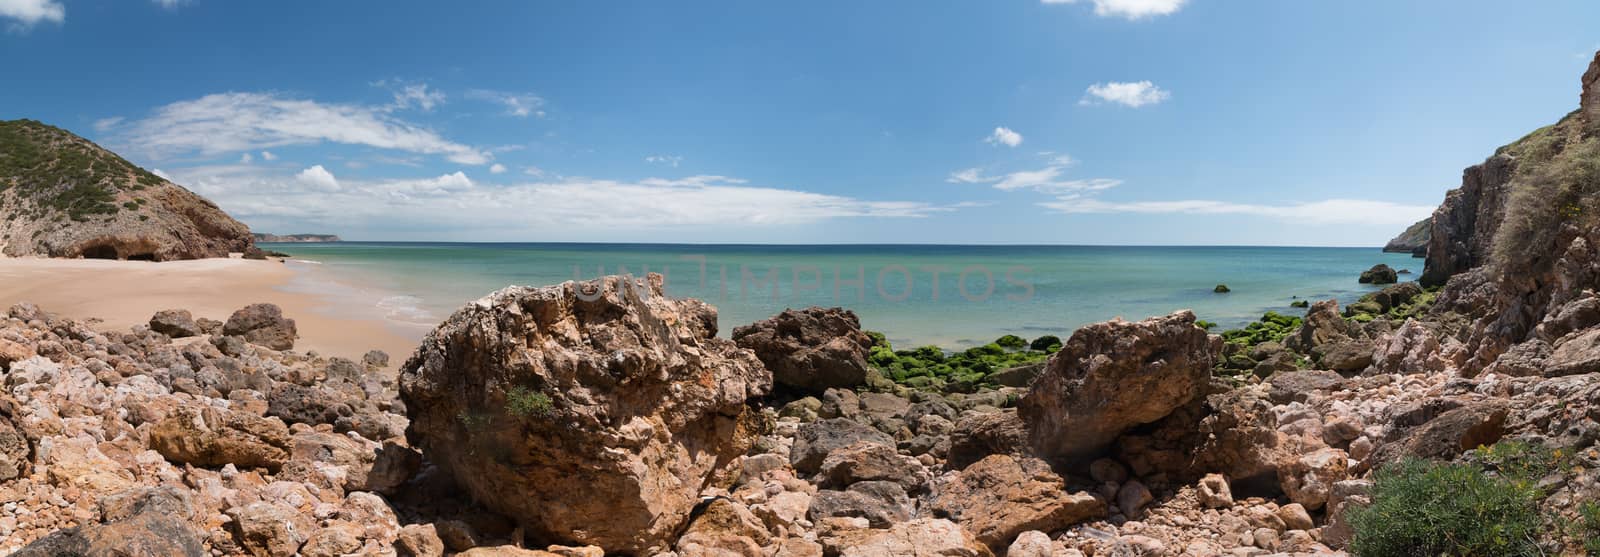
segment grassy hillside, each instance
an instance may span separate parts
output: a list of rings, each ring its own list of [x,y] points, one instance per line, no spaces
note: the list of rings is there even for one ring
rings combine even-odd
[[[64,130],[32,120],[0,121],[0,193],[10,189],[22,201],[7,218],[18,218],[84,221],[95,215],[111,215],[123,210],[138,211],[145,202],[134,194],[132,199],[118,203],[119,192],[136,192],[164,183],[163,179]]]

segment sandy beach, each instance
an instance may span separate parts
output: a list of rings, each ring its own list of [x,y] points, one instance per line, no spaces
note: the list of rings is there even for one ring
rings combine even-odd
[[[0,308],[27,300],[46,310],[73,318],[102,320],[97,326],[103,330],[122,330],[147,322],[155,312],[165,309],[186,309],[199,316],[224,321],[236,310],[252,303],[267,302],[281,306],[286,316],[296,320],[300,337],[295,346],[296,351],[316,351],[322,354],[358,358],[372,348],[390,353],[392,365],[399,366],[413,351],[423,331],[389,325],[375,312],[369,316],[342,306],[335,296],[287,288],[298,272],[282,262],[238,259],[212,259],[155,263],[149,262],[78,259],[0,258]]]

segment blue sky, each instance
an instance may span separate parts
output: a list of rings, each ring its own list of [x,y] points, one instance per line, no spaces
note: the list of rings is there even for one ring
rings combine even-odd
[[[1600,3],[1576,0],[1506,4],[1486,1],[1060,0],[777,2],[244,2],[217,0],[0,0],[0,118],[34,118],[78,132],[211,198],[260,232],[335,232],[351,239],[539,241],[1377,245],[1436,206],[1467,164],[1576,108],[1579,77],[1600,44]]]

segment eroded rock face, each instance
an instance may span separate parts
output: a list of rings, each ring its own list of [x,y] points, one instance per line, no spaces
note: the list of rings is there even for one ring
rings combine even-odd
[[[1075,332],[1018,404],[1018,414],[1028,426],[1032,445],[1043,455],[1070,459],[1086,457],[1105,448],[1118,435],[1132,427],[1158,420],[1195,398],[1207,382],[1215,359],[1205,331],[1196,326],[1193,312],[1183,311],[1134,323],[1118,320],[1086,326]]]
[[[772,318],[749,325],[735,328],[732,337],[739,346],[753,351],[772,373],[774,382],[781,385],[819,393],[829,388],[849,388],[864,384],[871,369],[867,360],[873,340],[861,330],[859,320],[853,312],[840,308],[811,307],[803,310],[787,310]]]
[[[1516,160],[1508,155],[1498,154],[1464,171],[1461,187],[1447,192],[1445,200],[1433,215],[1431,232],[1424,272],[1419,281],[1425,286],[1443,285],[1451,276],[1482,264],[1487,260],[1494,235],[1504,216],[1505,197],[1509,192],[1508,185],[1516,167]]]
[[[673,535],[686,521],[709,477],[750,446],[746,400],[767,393],[772,376],[752,353],[714,336],[715,310],[701,302],[665,299],[659,274],[643,281],[618,276],[541,288],[510,287],[462,308],[431,333],[401,371],[401,393],[412,422],[407,436],[482,504],[518,520],[533,538],[598,545],[609,551],[634,554],[670,547]]]
[[[1587,71],[1582,77],[1582,86],[1580,98],[1580,111],[1587,125],[1588,131],[1593,134],[1600,134],[1600,52],[1597,52]]]
[[[204,334],[203,329],[198,325],[189,310],[165,310],[157,312],[150,320],[148,324],[152,330],[169,336],[173,338],[184,338]]]
[[[1386,264],[1376,264],[1368,270],[1361,273],[1357,282],[1364,284],[1392,284],[1398,281],[1398,277],[1397,272]]]

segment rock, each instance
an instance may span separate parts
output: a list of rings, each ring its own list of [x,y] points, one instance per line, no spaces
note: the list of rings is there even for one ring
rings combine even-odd
[[[1313,350],[1318,357],[1318,363],[1324,367],[1340,373],[1351,374],[1362,371],[1372,364],[1374,360],[1374,347],[1372,341],[1363,339],[1341,339],[1320,345]]]
[[[1286,528],[1292,530],[1309,530],[1316,527],[1305,507],[1298,503],[1291,503],[1279,507],[1276,512],[1277,516],[1282,520]]]
[[[1196,494],[1199,501],[1203,507],[1215,509],[1227,508],[1233,506],[1234,502],[1229,483],[1223,475],[1212,473],[1204,476],[1197,486]]]
[[[1362,297],[1360,301],[1371,301],[1377,303],[1379,308],[1379,313],[1384,313],[1409,303],[1424,292],[1421,286],[1414,282],[1405,282],[1388,286],[1377,292]]]
[[[389,366],[390,356],[385,352],[381,350],[369,350],[363,357],[363,364],[370,368],[385,368]]]
[[[202,543],[202,536],[185,521],[183,515],[163,512],[161,506],[152,504],[138,509],[133,514],[110,521],[60,531],[29,544],[11,555],[22,557],[68,557],[72,556],[101,557],[203,557],[208,555]]]
[[[977,541],[960,527],[946,519],[920,519],[895,525],[887,530],[871,530],[859,531],[844,540],[835,543],[833,549],[841,557],[993,557],[990,549]]]
[[[347,418],[356,414],[350,405],[340,401],[340,397],[321,387],[310,387],[284,382],[275,385],[267,398],[268,406],[267,415],[277,417],[290,424],[301,423],[309,425],[334,424],[341,418]]]
[[[295,322],[283,316],[280,308],[274,304],[260,303],[251,305],[237,311],[228,319],[223,328],[223,335],[241,337],[247,342],[275,350],[288,350],[293,348],[297,333]]]
[[[817,473],[821,468],[827,456],[834,451],[862,443],[872,443],[894,448],[894,439],[878,430],[846,418],[834,418],[804,425],[796,432],[794,445],[790,453],[790,463],[797,470],[807,474]]]
[[[1062,479],[1052,471],[1046,463],[1036,460],[1019,461],[1009,455],[991,455],[969,466],[942,485],[928,508],[934,515],[955,520],[982,543],[997,550],[1006,547],[1019,534],[1029,530],[1056,531],[1086,520],[1106,516],[1106,503],[1087,493],[1068,493]]]
[[[1214,287],[1213,292],[1216,293],[1228,293],[1232,291],[1227,285],[1223,284],[1219,284]]]
[[[1398,276],[1394,269],[1385,264],[1377,264],[1366,271],[1362,272],[1359,278],[1359,283],[1366,284],[1392,284],[1398,281]]]
[[[1552,377],[1590,373],[1600,370],[1600,327],[1568,335],[1556,341],[1548,357],[1544,362],[1543,376]]]
[[[1319,392],[1327,393],[1342,390],[1346,387],[1346,379],[1336,372],[1323,370],[1309,370],[1278,373],[1270,378],[1268,397],[1276,404],[1286,404],[1293,402],[1304,402],[1312,395]]]
[[[1588,69],[1582,77],[1582,85],[1580,97],[1580,112],[1587,126],[1588,134],[1593,135],[1600,135],[1600,52],[1597,52]]]
[[[757,556],[761,555],[760,548],[770,543],[771,535],[761,521],[744,506],[728,499],[716,499],[709,503],[677,541],[677,549],[681,555],[704,555],[717,554],[718,550]]]
[[[1090,475],[1096,482],[1120,484],[1128,480],[1128,471],[1123,465],[1110,458],[1100,458],[1090,463],[1089,470]]]
[[[10,369],[13,363],[20,362],[36,356],[35,349],[27,345],[0,338],[0,371],[6,371]]]
[[[776,384],[819,393],[829,388],[849,388],[864,384],[872,368],[867,359],[874,340],[861,330],[859,320],[853,312],[840,308],[811,307],[803,310],[787,310],[772,318],[734,329],[732,339],[741,347],[751,350],[771,372]]]
[[[1385,244],[1383,251],[1389,253],[1409,253],[1416,257],[1425,257],[1428,243],[1431,235],[1432,219],[1429,217],[1415,223]]]
[[[844,488],[859,481],[890,481],[899,484],[908,492],[918,491],[929,481],[929,471],[914,458],[901,455],[891,446],[877,442],[863,441],[833,451],[827,455],[820,468],[823,487]]]
[[[1350,323],[1339,314],[1337,300],[1323,300],[1313,304],[1304,318],[1301,328],[1287,338],[1285,343],[1288,348],[1304,354],[1310,354],[1313,349],[1333,340],[1354,336],[1356,332]]]
[[[399,557],[442,557],[446,549],[433,524],[411,524],[402,528],[396,541],[395,548]]]
[[[897,483],[881,481],[857,482],[845,490],[819,490],[812,500],[807,516],[814,523],[830,517],[850,517],[865,518],[873,528],[885,528],[892,524],[903,522],[911,518],[913,506],[905,491]]]
[[[286,424],[275,418],[264,418],[250,414],[209,407],[195,408],[181,405],[170,415],[156,424],[149,433],[150,447],[169,460],[180,463],[214,467],[232,464],[241,468],[261,467],[273,471],[279,470],[288,459],[291,441]]]
[[[1410,374],[1436,372],[1440,372],[1452,365],[1442,352],[1442,344],[1438,335],[1422,322],[1415,319],[1409,319],[1390,336],[1387,343],[1379,342],[1373,356],[1373,366],[1378,373]]]
[[[1037,531],[1028,531],[1017,536],[1004,553],[1007,557],[1055,557],[1056,545],[1045,533]]]
[[[1347,454],[1340,449],[1324,448],[1302,456],[1292,461],[1280,471],[1280,484],[1283,491],[1290,500],[1312,510],[1319,509],[1326,503],[1330,489],[1337,482],[1347,479]]]
[[[300,553],[301,557],[338,557],[349,554],[353,554],[362,548],[362,532],[359,527],[349,522],[335,520],[325,525],[312,534],[301,548]]]
[[[18,421],[19,404],[10,396],[0,392],[0,482],[4,482],[25,476],[31,472],[34,452],[33,441],[29,439],[25,432],[25,425]]]
[[[0,180],[19,185],[0,198],[0,213],[8,216],[0,222],[0,237],[7,238],[0,256],[46,256],[50,257],[168,261],[184,259],[222,258],[254,247],[248,228],[222,211],[213,202],[137,166],[83,138],[61,129],[31,120],[0,121],[0,134],[7,138],[7,150],[15,154],[26,147],[33,160]]]
[[[1454,408],[1443,412],[1410,431],[1403,439],[1381,446],[1374,455],[1374,461],[1381,463],[1394,462],[1406,456],[1435,459],[1453,459],[1469,449],[1496,444],[1504,434],[1509,408],[1503,401],[1487,401]]]
[[[1024,454],[1028,446],[1028,431],[1015,409],[1007,409],[999,412],[979,413],[969,413],[961,417],[954,425],[949,437],[949,446],[947,454],[947,466],[953,469],[961,469],[990,455],[999,454]]]
[[[232,520],[231,527],[237,543],[254,557],[288,557],[296,554],[308,538],[313,526],[308,517],[299,513],[295,509],[276,503],[259,502],[230,509],[226,513]]]
[[[1147,487],[1137,480],[1130,480],[1122,485],[1117,494],[1117,505],[1124,515],[1135,518],[1145,506],[1153,500],[1153,496]]]
[[[998,371],[988,376],[987,379],[1001,386],[1024,388],[1028,387],[1036,377],[1043,373],[1045,364],[1042,362],[1013,367]]]
[[[431,332],[400,372],[400,392],[411,422],[407,437],[480,503],[519,522],[533,539],[601,546],[612,552],[638,553],[667,548],[696,505],[701,487],[753,444],[757,422],[745,401],[768,393],[772,377],[752,353],[715,336],[715,309],[698,301],[666,299],[661,276],[653,274],[643,281],[618,276],[541,288],[510,287],[468,305]]]
[[[1080,328],[1050,360],[1046,369],[1018,404],[1018,414],[1029,427],[1032,445],[1044,455],[1070,459],[1086,457],[1105,448],[1115,437],[1130,428],[1159,420],[1196,397],[1209,380],[1214,358],[1206,331],[1196,326],[1193,312],[1184,311],[1135,323],[1115,320]]]
[[[194,320],[191,313],[187,310],[176,309],[159,311],[151,318],[148,324],[151,330],[164,334],[172,338],[183,338],[202,335],[206,332]]]

